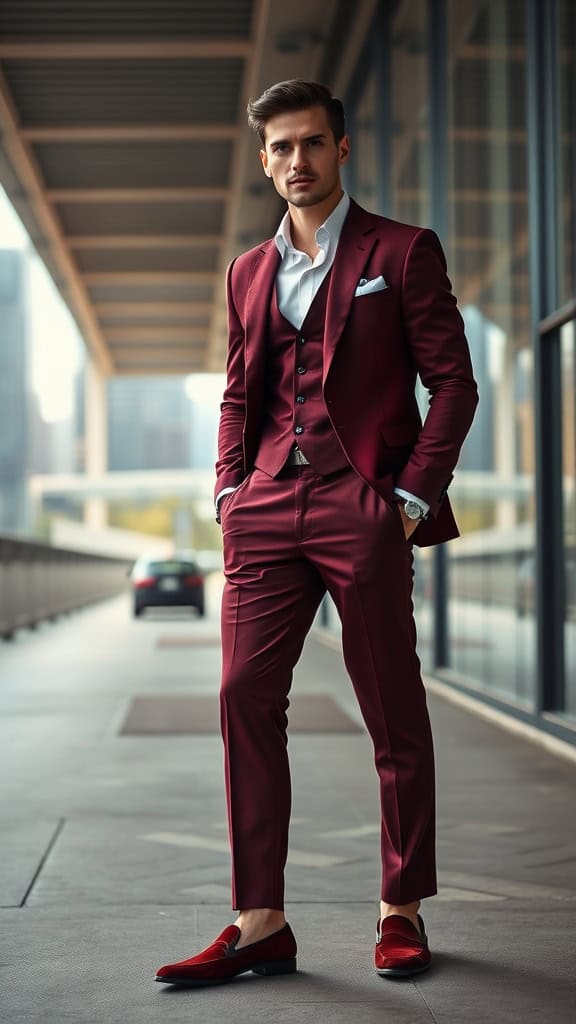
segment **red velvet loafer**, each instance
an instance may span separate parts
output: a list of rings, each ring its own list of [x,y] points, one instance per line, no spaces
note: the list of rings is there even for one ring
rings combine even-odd
[[[430,967],[431,957],[423,920],[419,914],[420,934],[409,919],[400,915],[391,915],[377,922],[377,929],[375,955],[375,968],[379,975],[389,977],[407,977],[424,972]]]
[[[225,982],[240,974],[251,971],[261,975],[278,975],[296,972],[296,940],[287,922],[280,930],[261,940],[236,950],[242,931],[235,925],[228,925],[212,944],[198,954],[186,960],[161,967],[156,976],[156,981],[174,985],[191,986],[213,984]]]

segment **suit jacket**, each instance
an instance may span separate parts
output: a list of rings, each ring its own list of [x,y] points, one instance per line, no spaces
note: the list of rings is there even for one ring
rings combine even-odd
[[[446,260],[435,232],[371,214],[352,201],[338,244],[328,291],[324,339],[323,394],[330,420],[349,462],[359,475],[385,499],[391,500],[396,485],[426,500],[430,506],[430,517],[419,525],[411,540],[418,545],[434,544],[459,535],[446,493],[478,400],[463,323],[446,272]],[[265,373],[269,308],[280,257],[273,238],[234,259],[227,271],[228,335],[227,382],[221,405],[215,495],[226,486],[237,486],[253,467],[265,405]],[[415,394],[417,373],[430,394],[429,408],[422,426]],[[372,280],[382,275],[388,287],[354,297],[360,279]]]

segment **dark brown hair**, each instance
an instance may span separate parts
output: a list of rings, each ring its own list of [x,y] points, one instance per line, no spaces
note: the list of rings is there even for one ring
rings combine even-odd
[[[265,141],[265,128],[267,121],[276,115],[321,106],[326,110],[330,126],[337,144],[345,134],[345,117],[342,102],[338,99],[333,97],[330,89],[322,84],[295,79],[278,83],[266,89],[257,100],[250,100],[247,107],[249,125],[257,132],[263,145]]]

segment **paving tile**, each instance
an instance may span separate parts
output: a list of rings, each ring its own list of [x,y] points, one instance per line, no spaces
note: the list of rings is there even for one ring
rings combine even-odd
[[[21,819],[15,815],[4,814],[0,817],[1,855],[0,888],[0,908],[19,907],[24,903],[37,875],[41,870],[45,858],[50,851],[59,834],[63,823],[55,820],[41,820]]]
[[[158,964],[187,955],[209,943],[236,916],[230,905],[230,869],[220,736],[126,736],[119,733],[134,696],[217,696],[220,660],[216,613],[201,622],[155,618],[134,622],[124,595],[18,637],[0,650],[0,823],[3,827],[0,926],[1,1009],[8,1024],[142,1024],[152,1021],[309,1024],[382,1024],[572,1024],[576,1017],[576,867],[575,766],[434,696],[429,697],[437,761],[439,895],[422,906],[434,954],[434,968],[418,980],[395,983],[376,977],[372,964],[380,876],[377,780],[367,733],[289,736],[293,791],[289,862],[286,874],[287,914],[299,941],[299,971],[296,977],[269,979],[248,975],[225,987],[179,992],[152,982]],[[362,720],[340,655],[309,638],[295,673],[293,694],[330,696],[359,726]]]

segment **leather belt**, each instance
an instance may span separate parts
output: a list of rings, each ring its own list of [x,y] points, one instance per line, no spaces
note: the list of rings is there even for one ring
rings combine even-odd
[[[308,465],[311,463],[309,461],[298,447],[290,451],[286,463],[288,465]]]

